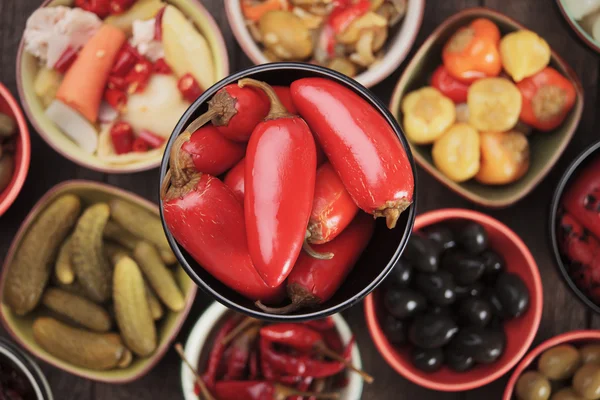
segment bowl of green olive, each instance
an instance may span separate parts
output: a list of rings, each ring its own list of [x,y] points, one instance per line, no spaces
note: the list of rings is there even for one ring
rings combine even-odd
[[[593,400],[600,399],[600,330],[581,330],[570,332],[556,336],[542,343],[529,353],[519,364],[514,371],[505,389],[503,400]]]

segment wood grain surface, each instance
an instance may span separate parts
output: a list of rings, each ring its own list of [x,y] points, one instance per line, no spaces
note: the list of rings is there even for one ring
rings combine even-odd
[[[575,156],[598,138],[600,129],[597,109],[599,56],[577,39],[561,16],[555,2],[550,0],[428,0],[422,26],[409,58],[427,37],[444,19],[465,8],[475,6],[486,6],[506,14],[542,35],[549,43],[574,69],[582,80],[585,92],[585,107],[582,121],[573,140],[553,170],[531,194],[515,205],[505,210],[493,211],[482,209],[457,196],[419,169],[420,191],[418,195],[418,209],[420,213],[434,209],[450,207],[474,208],[489,214],[510,226],[528,245],[539,266],[543,282],[545,303],[542,322],[535,343],[540,342],[556,334],[577,329],[600,328],[600,316],[594,315],[579,302],[562,281],[552,259],[547,232],[547,219],[552,192],[563,171]],[[31,128],[32,160],[26,183],[16,202],[0,220],[0,258],[5,255],[13,236],[32,205],[52,186],[62,181],[76,178],[102,181],[134,192],[156,202],[158,170],[129,175],[106,175],[82,168],[56,154]],[[180,362],[174,350],[170,350],[152,372],[135,382],[124,385],[112,385],[96,383],[72,376],[55,368],[39,362],[51,385],[56,399],[65,400],[86,399],[99,400],[182,399],[180,384]],[[399,399],[427,400],[432,399],[501,399],[508,375],[483,388],[469,392],[452,394],[438,393],[418,387],[397,374],[387,365],[374,346],[366,329],[362,304],[343,313],[357,337],[365,369],[375,376],[375,384],[365,386],[362,398],[366,400]],[[0,79],[16,97],[15,62],[18,45],[28,16],[39,6],[41,0],[0,0]],[[238,46],[228,25],[222,0],[202,0],[221,28],[228,48],[232,73],[252,64]],[[212,301],[207,295],[199,293],[196,303],[177,340],[184,341],[197,318]],[[372,89],[386,104],[406,62],[391,76]],[[0,334],[6,336],[5,332],[0,329]]]

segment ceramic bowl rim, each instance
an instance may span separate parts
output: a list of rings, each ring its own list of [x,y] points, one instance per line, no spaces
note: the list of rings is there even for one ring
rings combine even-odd
[[[562,15],[572,30],[578,37],[582,41],[593,50],[598,53],[600,53],[600,42],[593,40],[590,36],[572,17],[567,10],[565,5],[563,4],[562,0],[556,0],[557,5]]]
[[[390,50],[389,62],[382,62],[373,68],[372,76],[363,82],[364,72],[353,77],[366,88],[370,88],[380,83],[394,72],[406,59],[415,42],[422,25],[425,10],[426,0],[409,0],[409,7],[411,2],[416,3],[414,11],[415,14],[411,20],[411,25],[405,32],[401,26],[395,36],[395,40],[400,40],[406,36],[407,40],[402,48],[399,44]],[[256,65],[270,63],[258,45],[253,39],[245,26],[241,26],[236,22],[237,17],[241,15],[241,11],[235,2],[239,2],[239,0],[224,0],[227,18],[237,43],[246,55]],[[410,9],[407,8],[406,18]],[[391,39],[389,37],[386,42]]]
[[[462,188],[460,183],[454,183],[440,173],[436,167],[423,159],[419,152],[414,151],[414,157],[418,165],[424,169],[435,179],[453,192],[474,203],[492,209],[499,209],[508,207],[521,200],[533,191],[537,186],[548,174],[557,162],[570,142],[576,131],[580,121],[585,103],[584,93],[582,84],[578,76],[572,68],[555,50],[551,48],[551,60],[554,60],[564,68],[575,88],[578,100],[571,112],[574,116],[573,127],[569,129],[553,155],[537,175],[532,178],[530,182],[514,195],[505,199],[491,199],[480,196],[468,189]],[[428,53],[433,42],[452,24],[466,18],[479,16],[484,17],[490,15],[523,29],[527,29],[524,25],[512,18],[498,11],[484,7],[471,7],[458,12],[445,20],[430,34],[417,51],[402,73],[393,90],[389,103],[389,108],[395,118],[399,114],[401,103],[400,92],[407,86],[410,76],[409,72],[413,71],[418,62]],[[409,143],[412,149],[413,145]]]
[[[185,299],[185,306],[179,313],[178,318],[172,330],[164,341],[148,359],[150,360],[147,365],[135,374],[125,374],[121,377],[105,377],[96,375],[101,375],[103,371],[93,371],[94,376],[69,363],[64,367],[54,362],[53,358],[42,352],[32,348],[20,335],[17,331],[13,330],[6,317],[4,309],[0,306],[0,321],[11,337],[22,347],[37,358],[59,369],[77,376],[98,382],[113,383],[129,383],[147,374],[164,356],[169,349],[170,345],[180,331],[191,309],[197,294],[197,287],[192,284]],[[85,187],[123,198],[133,203],[142,205],[146,209],[150,208],[156,211],[157,205],[146,199],[132,192],[100,182],[85,180],[75,179],[62,182],[50,188],[34,205],[21,224],[17,232],[14,236],[2,265],[2,271],[0,275],[0,298],[2,298],[9,265],[14,259],[17,250],[27,229],[37,217],[41,208],[53,197],[58,193]]]
[[[80,160],[64,150],[52,140],[50,136],[41,126],[26,99],[23,81],[23,70],[22,61],[25,50],[24,41],[24,35],[21,35],[16,58],[16,80],[18,92],[23,109],[33,127],[46,144],[61,156],[78,165],[101,173],[118,175],[121,174],[130,174],[137,173],[154,169],[160,166],[162,157],[156,158],[158,159],[150,164],[136,167],[129,167],[116,164],[112,166],[109,164],[101,166],[93,164],[85,160]],[[230,69],[227,48],[221,30],[212,16],[199,0],[181,0],[191,3],[204,17],[208,23],[208,27],[215,35],[217,42],[217,46],[213,52],[215,58],[219,57],[223,64],[222,73],[223,77],[229,75]],[[48,6],[53,0],[45,0],[37,9]]]
[[[299,314],[287,315],[276,315],[249,308],[231,300],[214,289],[197,274],[184,257],[177,242],[166,225],[163,213],[163,200],[159,197],[160,212],[164,230],[172,249],[181,265],[196,284],[213,298],[227,307],[239,312],[262,320],[291,322],[322,318],[342,311],[356,304],[379,285],[393,268],[404,248],[412,231],[416,214],[417,192],[418,183],[416,166],[409,146],[402,129],[382,101],[377,98],[374,94],[357,82],[335,71],[319,66],[303,63],[284,62],[262,64],[241,70],[218,82],[208,89],[188,108],[179,121],[167,143],[160,169],[160,183],[164,179],[168,166],[170,155],[170,150],[177,136],[184,131],[186,123],[198,109],[222,87],[243,78],[257,73],[288,70],[299,70],[314,73],[340,83],[354,91],[373,106],[387,121],[400,141],[407,155],[414,178],[414,190],[413,203],[406,211],[408,215],[407,225],[394,254],[376,278],[356,295],[336,305],[317,311],[305,311]]]
[[[378,321],[375,306],[374,294],[370,294],[365,300],[364,309],[368,329],[376,348],[386,361],[398,374],[419,385],[429,389],[447,392],[455,392],[471,390],[489,384],[502,376],[512,369],[527,352],[537,333],[541,320],[543,308],[543,288],[538,266],[533,256],[524,242],[513,230],[502,222],[490,216],[473,210],[454,208],[448,208],[427,212],[418,216],[415,225],[421,228],[445,220],[464,219],[478,222],[483,221],[487,224],[491,225],[504,236],[514,243],[526,260],[527,265],[533,277],[534,291],[529,295],[534,299],[537,306],[533,311],[533,323],[529,328],[527,335],[523,340],[518,352],[510,358],[508,362],[485,377],[467,382],[450,384],[436,382],[433,374],[431,378],[423,378],[408,370],[395,359],[394,347],[387,340]]]

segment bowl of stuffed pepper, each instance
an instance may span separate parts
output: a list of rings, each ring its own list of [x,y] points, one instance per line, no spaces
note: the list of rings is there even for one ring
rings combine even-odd
[[[161,209],[164,227],[175,253],[195,282],[224,305],[260,319],[302,320],[330,315],[354,304],[375,288],[389,272],[402,252],[411,231],[415,214],[415,168],[408,145],[400,129],[383,104],[361,85],[337,72],[310,64],[274,63],[250,68],[224,79],[201,96],[183,116],[168,144],[161,170]],[[328,119],[331,109],[345,118]]]
[[[390,102],[390,108],[399,121],[406,134],[418,163],[438,180],[460,195],[480,205],[495,208],[507,207],[527,195],[547,174],[563,152],[574,133],[582,114],[583,104],[583,88],[574,71],[552,50],[544,39],[517,22],[502,14],[486,8],[475,8],[462,11],[448,19],[434,31],[419,50],[400,78]]]

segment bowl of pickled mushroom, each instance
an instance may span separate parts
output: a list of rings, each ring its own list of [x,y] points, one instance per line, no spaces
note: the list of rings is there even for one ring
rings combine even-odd
[[[103,6],[104,2],[82,2],[47,0],[28,18],[17,56],[17,84],[25,112],[40,135],[57,152],[79,165],[105,173],[131,173],[155,168],[159,165],[168,138],[180,117],[190,104],[215,82],[228,75],[229,70],[227,52],[220,30],[207,10],[198,2],[190,0],[136,0],[122,3],[128,6],[112,8]]]
[[[424,43],[400,78],[390,102],[390,108],[404,130],[418,163],[438,180],[460,195],[475,203],[492,208],[506,207],[525,197],[547,174],[563,152],[574,133],[582,114],[583,104],[583,90],[579,79],[571,68],[554,52],[542,37],[501,13],[485,8],[473,8],[462,11],[443,22]]]
[[[22,112],[13,96],[7,88],[0,83],[0,216],[12,205],[21,189],[27,175],[30,163],[30,142],[28,126]]]
[[[577,0],[557,0],[558,7],[567,22],[580,39],[597,52],[600,52],[600,1],[596,0],[589,0],[585,1]]]
[[[238,42],[245,53],[256,64],[281,61],[301,61],[328,67],[353,78],[366,87],[372,87],[394,72],[410,51],[422,22],[425,0],[347,0],[335,2],[328,0],[224,0],[229,23]]]
[[[600,332],[592,330],[571,331],[552,338],[544,342],[531,351],[520,363],[514,371],[505,389],[503,400],[591,400],[600,398]]]

